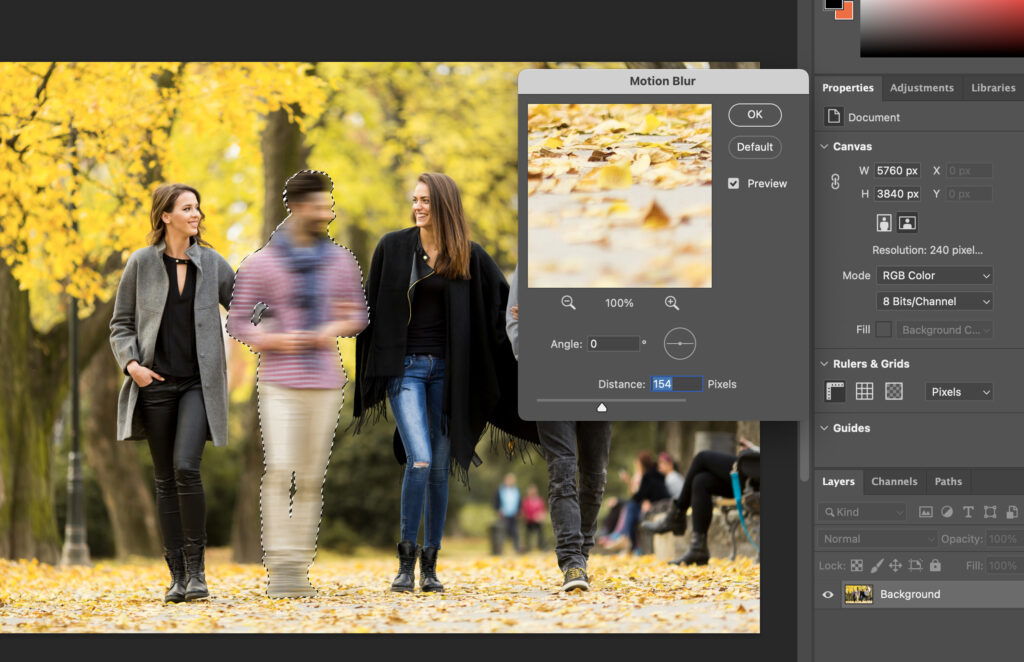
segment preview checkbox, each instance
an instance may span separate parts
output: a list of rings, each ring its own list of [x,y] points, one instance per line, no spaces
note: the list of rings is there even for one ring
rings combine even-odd
[[[740,185],[739,178],[735,177],[729,177],[728,180],[728,189],[739,189]]]

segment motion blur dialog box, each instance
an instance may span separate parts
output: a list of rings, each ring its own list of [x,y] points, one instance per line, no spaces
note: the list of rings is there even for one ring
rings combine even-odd
[[[519,76],[519,406],[522,417],[537,420],[644,420],[717,419],[806,420],[808,403],[810,287],[808,77],[800,70],[589,70],[527,70]]]

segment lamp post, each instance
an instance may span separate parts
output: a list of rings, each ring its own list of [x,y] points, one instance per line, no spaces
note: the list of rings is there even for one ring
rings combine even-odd
[[[80,446],[79,360],[78,353],[78,314],[77,297],[70,296],[68,311],[69,347],[69,366],[71,413],[71,446],[68,457],[68,495],[64,542],[61,557],[61,565],[90,565],[90,557],[86,534],[85,503]],[[72,231],[77,234],[77,222],[73,221]],[[72,145],[74,140],[74,130],[72,130]]]

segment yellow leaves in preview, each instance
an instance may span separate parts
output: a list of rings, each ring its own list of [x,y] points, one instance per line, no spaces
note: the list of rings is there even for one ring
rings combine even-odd
[[[529,143],[528,190],[529,194],[549,192],[588,192],[626,188],[633,184],[648,184],[662,190],[688,185],[707,185],[711,183],[711,105],[706,104],[536,104],[529,107],[528,116]],[[628,166],[631,178],[627,180],[624,166]]]
[[[712,121],[710,104],[535,104],[528,107],[528,148],[527,181],[531,287],[710,287],[712,282],[711,245]]]

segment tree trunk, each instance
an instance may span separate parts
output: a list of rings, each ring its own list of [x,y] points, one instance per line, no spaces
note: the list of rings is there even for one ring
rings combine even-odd
[[[676,462],[683,462],[688,456],[683,456],[683,426],[681,422],[675,421],[666,421],[661,423],[662,429],[660,436],[664,439],[665,450],[671,455]]]
[[[57,530],[54,506],[53,448],[50,436],[62,404],[68,393],[68,325],[65,320],[44,335],[32,327],[27,291],[21,291],[6,262],[0,259],[0,309],[5,312],[5,322],[0,328],[0,355],[1,359],[0,400],[4,405],[0,411],[0,558],[36,558],[45,562],[55,562],[59,557],[60,536]],[[113,306],[112,301],[98,304],[92,315],[79,323],[79,367],[84,366],[103,344]]]
[[[709,69],[760,69],[760,63],[758,62],[709,62]]]
[[[685,62],[625,62],[626,67],[632,69],[683,69],[688,68]]]
[[[52,466],[51,431],[67,388],[64,371],[54,372],[56,348],[38,336],[31,324],[27,292],[20,290],[5,261],[0,260],[0,310],[4,311],[6,320],[0,329],[0,353],[4,366],[0,387],[0,485],[0,558],[35,558],[53,564],[59,557],[60,537],[57,530],[52,489]]]
[[[745,439],[757,445],[760,445],[760,421],[739,421],[737,424],[737,439]]]
[[[287,213],[282,198],[285,181],[296,172],[306,168],[310,150],[298,125],[291,123],[285,110],[270,113],[262,138],[262,151],[264,166],[264,212],[263,235],[266,240]],[[242,563],[256,563],[262,561],[260,526],[259,486],[263,473],[263,461],[256,400],[257,394],[255,388],[245,415],[252,423],[245,428],[252,433],[243,443],[242,450],[244,470],[241,476],[233,520],[232,543],[233,560]],[[296,115],[300,113],[299,109],[293,108]]]
[[[86,408],[83,414],[83,442],[86,464],[96,477],[111,524],[117,558],[123,559],[131,555],[158,556],[161,552],[161,543],[155,509],[151,476],[144,472],[139,455],[139,441],[116,441],[116,405],[121,379],[115,363],[106,355],[98,353],[83,374],[83,382],[89,385],[86,395]]]

